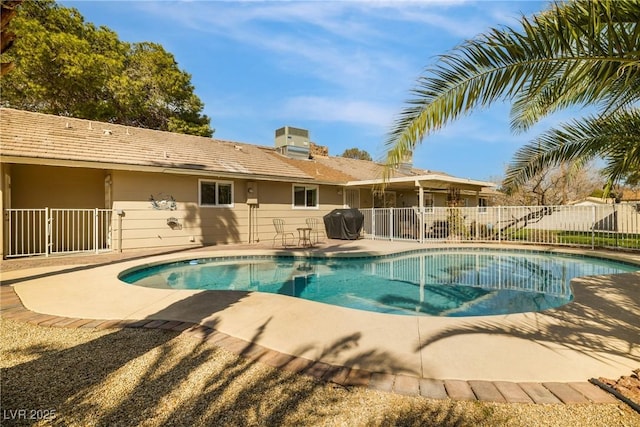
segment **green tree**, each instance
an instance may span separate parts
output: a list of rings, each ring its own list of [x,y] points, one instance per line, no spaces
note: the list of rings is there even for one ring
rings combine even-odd
[[[341,156],[342,157],[354,159],[365,160],[371,161],[372,159],[370,155],[367,151],[363,150],[358,149],[360,148],[349,148],[344,151]]]
[[[126,57],[123,73],[119,76],[114,76],[111,82],[117,119],[119,123],[143,127],[204,136],[211,136],[213,132],[209,126],[209,118],[200,114],[204,106],[201,100],[193,93],[194,89],[191,83],[191,76],[179,69],[173,55],[165,51],[161,45],[147,42],[132,44]]]
[[[157,44],[149,43],[128,44],[119,40],[116,33],[105,27],[96,28],[92,23],[86,23],[77,9],[60,7],[52,0],[24,2],[12,22],[12,29],[17,36],[14,46],[7,55],[15,64],[14,70],[0,81],[3,106],[34,111],[207,136],[213,135],[208,116],[202,115],[203,104],[194,93],[190,75],[179,69],[174,57]]]
[[[10,22],[15,15],[22,0],[0,0],[0,48],[0,54],[7,52],[12,46],[15,39],[15,34],[10,31]],[[13,68],[14,64],[11,62],[4,62],[0,61],[0,76],[7,74]]]
[[[1,81],[2,105],[27,110],[101,120],[110,120],[112,115],[108,85],[111,76],[122,71],[126,45],[119,42],[116,34],[105,28],[96,29],[93,25],[84,23],[83,19],[77,11],[58,7],[53,1],[22,3],[17,15],[12,19],[12,27],[17,37],[10,54],[15,65],[14,70]]]
[[[640,119],[637,108],[640,91],[640,1],[578,0],[551,4],[549,9],[531,18],[522,17],[520,31],[510,28],[494,29],[464,43],[449,53],[444,55],[419,78],[417,87],[413,91],[415,97],[401,113],[387,139],[387,173],[425,137],[448,123],[478,107],[486,107],[497,101],[512,101],[511,119],[514,132],[527,130],[542,117],[565,108],[579,106],[594,106],[598,113],[551,130],[518,150],[507,171],[505,185],[518,186],[545,169],[567,162],[578,168],[594,158],[604,158],[608,189],[628,172],[640,169]]]

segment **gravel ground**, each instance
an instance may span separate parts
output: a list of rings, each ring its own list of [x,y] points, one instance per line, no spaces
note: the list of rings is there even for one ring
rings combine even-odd
[[[358,388],[337,387],[246,360],[204,341],[170,331],[129,329],[99,331],[40,327],[7,320],[0,320],[2,425],[127,426],[279,426],[283,425],[310,426],[428,426],[640,426],[640,415],[624,404],[549,405],[461,402],[404,396]]]

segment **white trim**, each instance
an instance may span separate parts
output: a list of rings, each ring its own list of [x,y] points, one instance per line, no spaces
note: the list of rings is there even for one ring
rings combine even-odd
[[[202,208],[234,208],[234,182],[232,181],[219,180],[203,179],[198,179],[198,206]],[[202,183],[215,183],[215,204],[202,204]],[[218,189],[219,184],[231,185],[231,204],[219,204],[218,201],[219,193]]]

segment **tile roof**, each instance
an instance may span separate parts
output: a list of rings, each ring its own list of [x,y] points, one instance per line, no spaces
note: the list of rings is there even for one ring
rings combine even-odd
[[[283,161],[301,170],[318,181],[341,183],[345,183],[355,179],[353,174],[349,173],[349,171],[343,171],[333,166],[332,162],[326,163],[317,158],[306,160],[289,158],[276,152],[272,149],[265,148],[265,150],[271,151],[273,155],[278,156],[280,161]]]
[[[118,168],[138,170],[166,170],[181,173],[194,173],[206,175],[249,176],[253,179],[294,180],[341,184],[354,181],[381,179],[383,166],[374,162],[341,157],[317,156],[310,160],[292,159],[280,154],[274,147],[270,147],[133,127],[88,120],[37,113],[0,107],[0,154],[3,162],[47,163],[51,164],[78,165],[101,168]],[[403,172],[398,170],[393,177],[405,177],[428,174],[433,172],[417,169]]]
[[[104,165],[165,168],[212,173],[247,175],[258,175],[266,177],[287,177],[291,179],[313,179],[309,175],[279,158],[274,153],[259,146],[187,135],[58,116],[1,108],[0,113],[0,156],[30,159],[77,161],[95,163],[97,168]]]
[[[377,179],[382,177],[384,165],[371,161],[340,157],[336,157],[316,156],[314,160],[347,174],[352,177],[351,181],[362,180],[368,180]],[[394,171],[393,176],[397,178],[402,177],[418,176],[433,173],[448,176],[448,174],[415,168],[412,168],[408,171],[403,171],[400,169]]]

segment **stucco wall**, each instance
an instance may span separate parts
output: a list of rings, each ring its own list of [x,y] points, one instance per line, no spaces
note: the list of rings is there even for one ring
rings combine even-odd
[[[273,218],[281,218],[285,220],[285,230],[293,233],[297,239],[298,234],[295,228],[306,227],[306,218],[318,218],[322,224],[322,217],[332,210],[343,207],[343,200],[342,191],[338,191],[340,187],[330,186],[319,186],[319,208],[293,208],[292,203],[293,195],[291,183],[269,182],[260,182],[259,187],[259,205],[257,209],[258,239],[263,240],[272,240],[275,234],[273,223]]]
[[[105,172],[99,169],[71,168],[37,165],[30,165],[14,164],[11,168],[11,208],[97,208],[104,208],[104,184]]]
[[[110,242],[100,247],[121,250],[161,247],[176,247],[272,241],[275,235],[273,218],[285,219],[285,231],[295,234],[293,240],[297,244],[298,233],[296,228],[306,226],[306,218],[317,218],[322,226],[322,217],[335,208],[342,208],[345,190],[339,186],[318,185],[319,207],[297,208],[293,206],[293,183],[220,178],[192,175],[60,167],[16,164],[3,166],[2,185],[4,207],[21,208],[110,208],[121,213],[112,215],[111,227],[105,227],[105,239]],[[234,204],[230,207],[214,207],[198,206],[199,179],[233,182]],[[398,207],[417,204],[417,197],[414,191],[396,193],[403,196],[396,199]],[[372,192],[363,188],[360,192],[360,207],[372,206]],[[435,206],[446,206],[446,194],[435,194]],[[247,204],[247,197],[257,197],[257,204]],[[246,192],[250,181],[253,185],[254,193]]]
[[[198,203],[199,179],[217,180],[209,177],[118,171],[112,171],[112,191],[113,209],[121,211],[122,250],[153,247],[242,243],[272,240],[275,234],[273,218],[285,218],[286,230],[297,234],[296,228],[304,226],[306,217],[320,218],[331,210],[342,207],[342,195],[335,186],[319,186],[319,208],[297,209],[292,206],[292,183],[255,181],[258,205],[247,205],[247,180],[232,180],[224,178],[219,180],[233,182],[234,196],[234,207],[201,207]],[[119,215],[114,215],[113,226],[114,248],[119,248]],[[151,196],[163,205],[175,205],[175,209],[157,209],[150,200]],[[176,219],[176,224],[168,224],[168,219]]]

